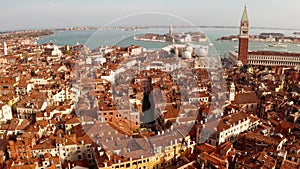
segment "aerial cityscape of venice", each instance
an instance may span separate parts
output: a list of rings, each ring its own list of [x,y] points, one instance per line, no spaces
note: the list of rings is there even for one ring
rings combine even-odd
[[[225,1],[221,0],[155,0],[149,1],[125,0],[91,0],[81,1],[35,0],[19,1],[13,0],[0,3],[0,30],[0,169],[300,169],[300,24],[299,19],[300,1],[264,0]]]

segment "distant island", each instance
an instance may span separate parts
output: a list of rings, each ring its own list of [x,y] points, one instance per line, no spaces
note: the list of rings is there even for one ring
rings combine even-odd
[[[45,36],[48,36],[53,34],[55,33],[51,30],[24,30],[20,31],[15,31],[1,32],[0,35],[0,40],[5,40],[16,39],[25,38],[23,39],[30,38],[37,38]]]
[[[300,38],[298,37],[285,36],[283,33],[261,33],[258,35],[249,35],[249,41],[252,42],[271,42],[288,43],[300,43]],[[229,36],[224,36],[217,39],[219,41],[238,41],[239,39],[239,35],[231,35]]]
[[[89,30],[117,30],[130,31],[134,31],[143,29],[162,28],[168,28],[169,26],[164,25],[160,25],[140,26],[114,26],[108,25],[110,26],[84,26],[68,27],[46,28],[43,30],[58,31],[70,31]],[[225,28],[236,29],[240,28],[237,26],[232,26],[212,25],[193,25],[195,26],[189,25],[190,26],[184,25],[176,25],[178,26],[173,26],[173,28],[214,28],[221,29]],[[261,29],[284,30],[293,30],[295,31],[299,29],[289,28],[285,28],[267,27],[251,27],[251,29]],[[0,30],[0,34],[3,34],[17,32],[31,31],[34,29],[16,29],[14,30]],[[294,34],[299,34],[300,32],[294,32]],[[38,29],[39,28],[35,29],[38,30]]]
[[[179,33],[173,33],[173,28],[171,25],[169,28],[169,32],[168,34],[160,35],[162,34],[149,33],[139,36],[134,36],[134,40],[146,41],[157,42],[172,42],[181,43],[198,42],[207,42],[208,38],[206,35],[200,32],[193,32],[183,33],[185,32]]]
[[[174,34],[172,36],[168,35],[169,34],[164,35],[149,33],[138,37],[134,36],[134,40],[148,41],[155,42],[174,42],[178,43],[193,42],[207,42],[208,38],[203,33],[197,32],[190,32],[186,33],[182,33]]]

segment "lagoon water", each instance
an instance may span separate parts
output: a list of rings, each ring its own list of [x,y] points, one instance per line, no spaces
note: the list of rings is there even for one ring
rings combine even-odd
[[[169,43],[155,42],[137,41],[133,39],[133,36],[141,35],[147,33],[152,33],[167,34],[169,30],[166,28],[151,28],[147,29],[142,29],[135,31],[111,30],[92,30],[70,31],[56,31],[53,35],[40,38],[37,42],[40,44],[52,42],[57,45],[62,46],[67,44],[71,45],[75,45],[76,43],[85,44],[91,49],[93,49],[100,46],[111,45],[125,46],[136,45],[145,47],[148,50],[156,50],[169,45]],[[236,28],[198,28],[200,29],[192,28],[174,28],[174,33],[189,32],[201,32],[206,34],[218,53],[223,57],[229,50],[233,51],[237,51],[238,42],[222,41],[216,41],[216,39],[222,36],[237,35],[240,29]],[[291,52],[300,52],[300,47],[292,43],[286,43],[288,48],[273,48],[267,45],[271,43],[259,42],[249,42],[249,50],[255,51],[256,50],[271,50]],[[258,34],[264,32],[274,32],[283,33],[287,36],[295,36],[292,30],[285,30],[259,29],[251,29],[250,34]]]

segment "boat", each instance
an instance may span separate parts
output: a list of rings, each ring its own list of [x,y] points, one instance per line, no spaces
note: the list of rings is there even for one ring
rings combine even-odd
[[[276,43],[274,44],[270,44],[267,46],[272,47],[285,48],[288,46],[285,44],[280,43]]]
[[[137,31],[139,29],[134,27],[131,27],[122,29],[124,31]]]
[[[300,44],[298,44],[295,46],[300,47]]]
[[[300,32],[295,32],[292,34],[296,35],[300,35]]]

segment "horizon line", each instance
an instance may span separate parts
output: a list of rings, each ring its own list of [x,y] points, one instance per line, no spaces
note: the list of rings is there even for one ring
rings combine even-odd
[[[63,27],[63,26],[43,28],[20,28],[8,30],[9,29],[4,30],[0,30],[0,34],[12,32],[32,31],[37,30],[52,30],[71,29],[86,28],[90,29],[103,28],[132,28],[134,27],[143,29],[144,28],[169,28],[170,25],[147,25],[149,26],[143,25],[134,25],[128,26],[130,25],[124,26],[126,25],[107,26],[94,26],[88,25],[90,26],[84,25],[82,26],[67,26]],[[220,25],[194,25],[196,26],[188,25],[172,25],[174,29],[175,28],[198,28],[196,27],[204,28],[221,28],[219,29],[226,28],[239,28],[239,26],[234,26],[226,25],[228,26]],[[299,30],[300,32],[300,29],[296,28],[277,27],[259,26],[252,26],[251,29],[265,29],[284,30]]]

